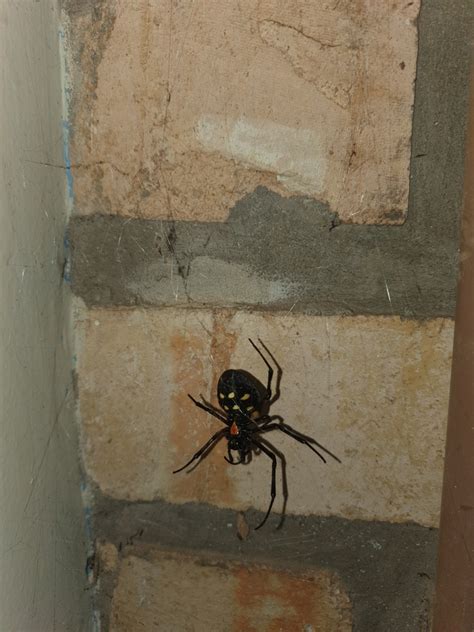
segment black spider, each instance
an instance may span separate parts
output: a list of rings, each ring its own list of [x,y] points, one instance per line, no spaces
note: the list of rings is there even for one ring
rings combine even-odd
[[[264,519],[255,529],[261,528],[267,520],[273,505],[276,494],[276,474],[277,460],[274,451],[259,439],[260,434],[275,430],[280,430],[294,439],[306,445],[326,463],[324,456],[314,448],[310,441],[339,462],[337,457],[310,437],[306,437],[282,421],[278,423],[272,423],[277,417],[268,415],[268,407],[278,397],[278,393],[272,401],[272,388],[273,368],[260,350],[250,338],[249,341],[268,367],[268,380],[266,388],[247,371],[230,369],[223,372],[218,381],[217,391],[219,403],[226,415],[216,409],[201,396],[203,403],[188,395],[195,405],[223,422],[227,426],[216,432],[192,457],[185,465],[172,473],[179,473],[198,459],[202,460],[224,436],[228,442],[226,461],[232,465],[245,464],[249,462],[253,450],[258,450],[268,456],[272,461],[271,500]],[[261,345],[276,364],[274,358],[262,341],[258,339]],[[232,451],[238,452],[240,459],[234,460]]]

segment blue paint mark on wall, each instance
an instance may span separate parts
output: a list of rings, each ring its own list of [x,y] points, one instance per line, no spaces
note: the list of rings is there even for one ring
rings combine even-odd
[[[63,279],[66,284],[71,285],[71,261],[70,242],[68,234],[68,230],[67,227],[63,239],[63,253],[64,257],[63,268]]]
[[[74,196],[73,185],[73,178],[71,170],[71,164],[69,152],[69,145],[70,125],[68,121],[63,120],[62,124],[63,128],[63,156],[65,167],[67,183],[67,190],[69,199],[73,200]]]
[[[69,149],[70,145],[70,133],[71,129],[69,121],[67,119],[71,97],[71,87],[68,81],[69,74],[68,63],[68,57],[66,51],[67,45],[65,31],[61,27],[58,32],[59,37],[62,81],[63,97],[63,110],[65,113],[62,123],[63,133],[63,155],[67,184],[67,194],[70,201],[72,202],[74,198],[73,185],[73,178],[71,168],[70,153]]]

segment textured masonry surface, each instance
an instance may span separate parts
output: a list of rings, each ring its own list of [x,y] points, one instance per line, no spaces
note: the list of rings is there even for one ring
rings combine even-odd
[[[77,376],[85,466],[94,495],[95,533],[100,541],[99,606],[103,621],[153,622],[167,604],[155,602],[153,593],[165,586],[173,563],[198,575],[225,578],[228,612],[235,606],[234,568],[259,568],[284,584],[293,576],[331,577],[349,599],[354,632],[428,632],[429,626],[446,411],[454,304],[469,50],[474,5],[469,1],[428,0],[420,4],[414,111],[411,119],[418,3],[392,3],[386,20],[376,16],[383,42],[377,41],[361,2],[313,3],[285,3],[283,20],[271,13],[277,4],[263,1],[252,19],[243,25],[237,4],[217,37],[210,37],[209,4],[64,0],[70,21],[71,116],[75,214],[69,228],[73,290],[78,297],[79,366]],[[248,369],[262,379],[266,372],[245,339],[250,335],[263,338],[283,366],[281,396],[273,410],[336,452],[343,462],[323,464],[305,447],[278,436],[273,442],[286,454],[289,497],[283,530],[274,531],[280,516],[271,516],[266,533],[237,539],[235,510],[244,510],[249,526],[256,524],[269,499],[269,466],[260,454],[248,468],[231,468],[223,461],[221,447],[189,475],[170,475],[218,426],[188,401],[186,391],[212,398],[219,373],[231,365]],[[354,91],[360,90],[360,51],[368,56],[366,113],[357,101],[344,105],[345,74],[336,79],[330,64],[345,65],[348,45],[325,47],[332,28],[350,39],[362,33],[366,41],[354,47]],[[239,56],[228,55],[241,36],[262,68],[269,62],[276,71],[267,90],[253,90],[257,76],[240,77]],[[334,134],[321,154],[311,151],[321,141],[318,117],[326,117],[328,137],[349,112],[359,136],[354,147],[343,134]],[[389,51],[395,64],[388,111],[377,105],[378,59],[383,68]],[[406,174],[411,129],[410,187],[407,206]],[[316,50],[321,61],[317,78],[310,75]],[[282,604],[274,600],[263,616],[271,618]],[[394,186],[373,180],[376,173],[388,174]],[[401,226],[355,226],[346,222],[403,224]],[[331,6],[337,9],[337,22],[322,19]],[[282,509],[281,480],[274,512]],[[178,549],[188,550],[190,558],[175,558]],[[376,129],[382,134],[369,141],[364,135]],[[266,98],[279,107],[263,111]],[[383,168],[385,149],[393,169]],[[228,38],[215,54],[224,29]],[[326,589],[317,593],[323,601],[332,593]],[[398,48],[407,54],[400,66]],[[209,74],[206,59],[216,60]],[[339,615],[348,612],[339,600]],[[331,631],[331,609],[325,615]]]
[[[350,604],[343,588],[334,573],[319,571],[292,573],[261,566],[224,563],[219,558],[207,559],[173,555],[154,551],[145,559],[130,555],[121,561],[118,579],[113,598],[110,629],[115,632],[158,629],[163,631],[216,632],[276,632],[280,630],[317,630],[321,632],[351,632]]]
[[[465,117],[468,79],[469,43],[474,7],[468,0],[459,3],[454,11],[449,0],[434,0],[423,4],[419,19],[419,48],[413,130],[408,221],[400,227],[337,225],[339,220],[324,204],[301,196],[286,198],[261,187],[237,201],[226,222],[205,221],[143,220],[138,212],[128,218],[100,215],[73,218],[71,227],[73,290],[90,305],[157,305],[199,303],[227,306],[247,306],[329,314],[340,313],[401,315],[405,317],[424,318],[453,315],[458,243],[458,214],[461,201]],[[89,131],[78,128],[75,133],[89,136],[95,129],[89,126]],[[95,213],[109,213],[108,207],[97,204]],[[81,212],[80,199],[76,199],[76,211]]]
[[[401,525],[336,518],[288,517],[282,530],[268,528],[263,532],[250,531],[249,537],[242,541],[237,537],[235,512],[201,504],[131,503],[107,499],[98,493],[96,497],[96,533],[100,542],[99,550],[101,591],[99,605],[104,625],[108,622],[113,596],[123,594],[126,585],[122,578],[120,591],[114,592],[119,582],[120,561],[132,556],[146,561],[141,563],[152,576],[159,574],[159,546],[162,552],[181,550],[199,558],[205,567],[218,563],[218,567],[231,573],[235,564],[254,567],[265,566],[275,574],[278,583],[289,575],[297,576],[332,577],[331,591],[321,594],[326,612],[331,615],[333,609],[326,609],[328,595],[339,605],[342,623],[352,618],[352,632],[428,632],[436,557],[436,530],[409,524]],[[259,581],[255,587],[254,604],[259,612],[269,586]],[[135,587],[131,582],[129,605],[124,611],[140,617],[140,605],[134,601]],[[154,598],[150,598],[147,586],[142,584],[149,602],[143,609],[149,612],[161,608]],[[295,610],[280,603],[283,607],[282,616],[294,621]],[[255,512],[248,512],[246,517],[250,523],[256,522]],[[204,617],[208,616],[205,603],[197,611]],[[231,593],[231,600],[223,602],[231,609],[236,605]],[[305,591],[308,601],[312,601],[311,590]],[[321,626],[322,630],[332,630],[330,617],[327,628]],[[190,599],[194,599],[194,590],[189,587]],[[347,606],[346,595],[352,604]],[[114,605],[118,613],[118,599]],[[171,579],[165,574],[163,581]]]
[[[338,317],[327,318],[288,314],[262,314],[169,308],[153,310],[89,310],[78,323],[82,343],[79,355],[79,398],[83,429],[86,470],[104,494],[121,499],[151,501],[160,498],[173,502],[200,501],[238,509],[252,506],[265,511],[269,501],[271,468],[268,459],[261,455],[247,467],[230,467],[224,460],[225,446],[222,442],[193,472],[172,475],[222,424],[194,406],[186,394],[200,395],[217,403],[215,388],[219,375],[225,368],[244,368],[265,382],[267,369],[246,338],[260,336],[282,366],[281,396],[271,409],[304,433],[312,436],[342,459],[342,465],[330,460],[325,466],[309,449],[278,432],[265,437],[286,455],[289,493],[287,511],[300,514],[340,515],[345,517],[416,522],[431,526],[437,525],[439,509],[452,337],[452,321],[440,319],[422,323],[394,318]],[[281,510],[281,484],[275,509]]]
[[[96,11],[81,10],[80,3],[70,2],[71,67],[75,87],[71,154],[78,212],[85,213],[104,212],[129,216],[202,220],[224,220],[235,202],[262,184],[283,195],[302,194],[324,201],[345,220],[360,223],[402,223],[407,211],[409,157],[417,43],[416,20],[421,0],[368,3],[363,0],[316,2],[309,0],[222,2],[218,0],[199,0],[195,2],[110,0],[96,3]]]

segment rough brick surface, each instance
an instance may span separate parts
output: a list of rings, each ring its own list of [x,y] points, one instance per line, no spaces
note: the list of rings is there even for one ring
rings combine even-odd
[[[407,211],[411,127],[417,47],[416,21],[420,0],[368,3],[362,0],[337,2],[246,0],[237,3],[213,1],[151,3],[146,0],[114,0],[96,3],[94,12],[81,8],[81,3],[69,0],[71,69],[73,73],[72,126],[72,159],[77,211],[81,213],[104,212],[136,216],[204,220],[223,220],[234,203],[261,184],[283,195],[302,194],[324,202],[344,220],[357,223],[402,223]]]
[[[79,360],[79,389],[86,470],[104,493],[118,499],[141,500],[163,499],[172,502],[201,501],[238,510],[251,506],[265,511],[270,493],[270,460],[259,454],[249,466],[230,467],[223,459],[225,446],[222,442],[192,473],[171,474],[172,470],[182,465],[221,424],[193,406],[186,393],[202,394],[216,403],[215,386],[220,373],[227,368],[245,368],[265,382],[265,367],[246,339],[261,337],[282,365],[281,397],[271,410],[301,431],[312,436],[340,457],[342,465],[330,460],[325,466],[308,448],[277,432],[267,436],[286,456],[289,493],[288,512],[398,521],[413,521],[427,525],[437,525],[442,469],[452,336],[452,321],[440,319],[419,323],[395,318],[337,317],[325,318],[284,314],[258,315],[241,312],[180,309],[144,310],[92,310],[84,313],[78,324],[81,340]],[[275,510],[281,509],[281,484]]]
[[[268,632],[289,631],[348,632],[352,629],[349,600],[335,573],[317,570],[298,575],[270,569],[260,566],[246,566],[154,552],[145,560],[131,555],[122,561],[112,603],[111,632],[131,632],[145,630],[159,630],[163,632],[231,632]]]
[[[102,613],[103,629],[107,630],[111,602],[116,582],[116,568],[109,563],[111,559],[133,556],[153,560],[148,554],[159,546],[161,550],[186,552],[189,556],[205,550],[205,557],[220,561],[229,573],[228,560],[254,567],[269,565],[272,569],[299,576],[315,569],[327,571],[341,583],[351,602],[353,632],[428,632],[436,564],[437,534],[435,529],[410,524],[349,520],[335,517],[287,516],[282,529],[275,529],[276,519],[272,519],[262,531],[251,530],[248,539],[237,538],[238,517],[234,511],[195,503],[184,505],[170,504],[163,501],[132,503],[100,497],[96,509],[96,533],[100,542],[99,595],[97,603]],[[246,512],[246,516],[253,524],[254,512]]]

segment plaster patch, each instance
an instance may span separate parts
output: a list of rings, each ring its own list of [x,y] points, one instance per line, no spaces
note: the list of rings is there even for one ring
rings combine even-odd
[[[273,280],[260,276],[244,265],[240,265],[209,257],[201,256],[193,260],[192,269],[193,273],[189,287],[190,297],[196,296],[198,300],[226,302],[232,302],[237,295],[244,296],[248,304],[261,303],[268,306],[283,299],[297,291],[297,284],[288,282],[283,279]],[[209,282],[209,277],[213,278],[217,275],[223,281],[218,286]]]
[[[263,120],[253,121],[243,117],[232,123],[221,117],[203,117],[199,122],[196,130],[197,138],[206,150],[217,151],[230,158],[256,168],[269,171],[275,174],[279,182],[284,182],[288,190],[318,196],[323,189],[327,169],[328,153],[327,138],[317,130],[293,128]]]
[[[205,256],[197,256],[186,270],[172,258],[147,263],[141,266],[139,274],[124,278],[125,290],[132,295],[139,295],[144,304],[152,305],[164,298],[170,303],[187,303],[191,302],[202,303],[232,304],[239,297],[243,305],[258,303],[269,305],[283,301],[299,292],[300,284],[282,279],[272,279],[259,275],[248,266]],[[216,277],[220,279],[220,284],[213,283]]]

